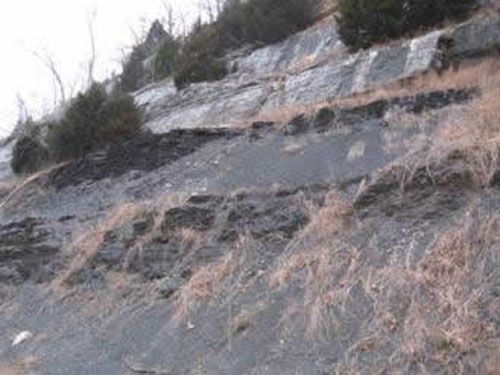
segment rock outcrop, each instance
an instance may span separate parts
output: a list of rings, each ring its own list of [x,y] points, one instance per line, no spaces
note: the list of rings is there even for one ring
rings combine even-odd
[[[202,126],[214,126],[247,121],[262,111],[271,111],[281,107],[304,105],[340,98],[367,91],[390,83],[407,80],[424,73],[446,69],[453,63],[476,56],[495,54],[500,46],[500,22],[498,16],[480,16],[461,25],[431,32],[411,40],[398,42],[349,55],[338,38],[333,22],[318,25],[279,44],[258,49],[244,56],[235,57],[230,64],[237,67],[238,71],[219,82],[194,84],[178,92],[170,79],[144,88],[135,94],[137,102],[147,109],[147,127],[158,134],[177,128],[186,128]]]
[[[492,74],[481,81],[482,87],[455,87],[321,105],[317,101],[350,95],[428,72],[494,53],[500,36],[487,34],[499,28],[495,17],[482,17],[448,29],[346,56],[330,23],[321,24],[280,44],[232,57],[239,70],[218,83],[196,84],[178,92],[168,79],[137,91],[136,100],[146,108],[149,129],[135,138],[35,174],[0,203],[0,374],[75,375],[156,374],[257,375],[296,374],[302,375],[414,373],[487,375],[498,373],[500,342],[500,192],[498,92],[483,82],[497,79]],[[316,107],[287,121],[249,121],[258,110],[315,103]],[[219,126],[249,120],[248,127]]]

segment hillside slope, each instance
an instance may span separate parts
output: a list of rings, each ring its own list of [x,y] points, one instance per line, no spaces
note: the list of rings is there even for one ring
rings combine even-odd
[[[274,78],[251,72],[257,83],[251,85],[242,72],[219,83],[193,85],[181,92],[171,91],[168,82],[144,89],[135,96],[146,108],[151,130],[122,145],[42,171],[2,197],[0,225],[0,374],[70,375],[89,374],[314,374],[499,374],[500,326],[500,116],[500,64],[494,55],[500,24],[495,16],[481,16],[469,23],[347,57],[333,54],[305,69],[286,73],[279,90],[262,99],[255,91]],[[284,43],[254,52],[238,61],[264,61],[260,56],[297,56],[289,46],[326,26],[319,26]],[[455,41],[444,62],[458,68],[432,73],[431,66],[445,39]],[[262,101],[247,111],[239,93],[249,101]],[[393,74],[394,63],[412,67]],[[268,103],[276,103],[272,114],[261,112]],[[352,87],[363,87],[363,93],[355,96]],[[397,83],[381,89],[380,83]],[[380,88],[366,94],[366,87]]]

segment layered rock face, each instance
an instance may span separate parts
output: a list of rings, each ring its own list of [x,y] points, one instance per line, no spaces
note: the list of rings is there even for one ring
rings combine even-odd
[[[330,24],[319,25],[280,44],[232,57],[239,70],[221,82],[192,85],[179,93],[169,80],[146,87],[134,95],[145,108],[150,130],[128,141],[41,172],[1,198],[0,205],[0,374],[67,375],[132,375],[137,374],[204,375],[447,374],[495,375],[500,367],[500,271],[500,188],[498,90],[483,82],[494,80],[500,69],[492,65],[477,87],[459,85],[420,92],[320,106],[289,121],[257,121],[244,128],[220,125],[247,121],[261,109],[300,105],[349,95],[447,66],[490,54],[497,44],[497,19],[484,17],[456,27],[347,56]]]
[[[238,70],[219,82],[194,84],[178,92],[170,79],[144,88],[135,94],[137,102],[147,109],[147,125],[153,132],[160,133],[176,128],[187,128],[201,126],[216,126],[250,120],[262,111],[271,111],[281,107],[312,104],[364,92],[386,84],[406,80],[426,72],[446,69],[454,62],[494,53],[500,45],[500,19],[495,16],[484,16],[457,26],[432,32],[411,40],[398,42],[353,54],[347,52],[341,42],[332,22],[325,22],[276,45],[265,47],[232,59],[230,65]]]

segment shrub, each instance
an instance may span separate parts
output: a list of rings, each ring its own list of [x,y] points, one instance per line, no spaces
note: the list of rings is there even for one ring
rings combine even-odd
[[[49,162],[49,154],[47,148],[36,139],[28,135],[23,135],[18,139],[13,148],[11,164],[12,169],[16,174],[30,173],[34,172],[44,167]]]
[[[123,93],[109,96],[101,85],[95,84],[86,92],[78,95],[71,103],[63,119],[51,125],[47,138],[52,161],[57,162],[73,158],[81,157],[108,144],[121,142],[129,138],[139,130],[140,122],[140,114],[131,96]]]
[[[277,42],[311,25],[315,20],[315,9],[317,1],[313,0],[253,0],[245,3],[244,7],[246,35],[246,41],[251,42],[261,42],[267,44]]]
[[[339,15],[337,19],[339,33],[343,42],[354,50],[368,47],[375,43],[398,37],[410,33],[435,26],[447,20],[459,20],[467,17],[476,5],[476,0],[352,0],[339,0]]]
[[[316,12],[319,0],[251,0],[244,2],[240,0],[229,1],[218,18],[217,24],[226,48],[237,47],[244,43],[259,43],[268,44],[277,42],[292,34],[304,29],[314,23]]]
[[[222,51],[219,36],[217,29],[214,25],[203,25],[199,21],[186,40],[179,56],[178,64],[178,68],[174,75],[174,81],[177,88],[181,89],[194,82],[221,80],[227,73],[225,61],[220,58]]]
[[[176,39],[171,36],[167,36],[165,40],[160,47],[157,53],[154,61],[153,72],[153,80],[160,80],[172,74],[178,67],[179,63],[180,43]]]
[[[144,66],[144,61],[147,57],[143,47],[141,46],[135,46],[127,60],[122,64],[123,71],[120,77],[120,87],[122,91],[127,92],[132,92],[137,90],[145,85],[146,83],[147,72]]]
[[[303,29],[315,22],[316,7],[320,0],[228,0],[214,23],[205,25],[198,21],[180,47],[171,40],[166,42],[156,59],[155,70],[159,79],[163,78],[173,72],[175,84],[179,90],[194,82],[219,80],[227,74],[226,65],[222,57],[228,49],[236,48],[246,43],[267,44],[279,41],[294,33]]]

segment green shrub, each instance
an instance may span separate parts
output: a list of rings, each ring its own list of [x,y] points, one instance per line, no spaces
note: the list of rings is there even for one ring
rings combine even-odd
[[[160,80],[170,75],[178,68],[179,64],[180,43],[174,37],[168,36],[162,44],[159,49],[157,53],[154,61],[153,72],[153,80]]]
[[[438,25],[447,20],[458,20],[463,19],[469,15],[476,5],[476,0],[339,0],[339,17],[337,17],[338,30],[343,43],[355,50],[371,46],[375,43],[398,37]]]
[[[219,80],[227,74],[226,64],[222,58],[227,50],[237,48],[246,43],[267,44],[279,41],[294,33],[303,29],[315,22],[316,7],[320,0],[228,0],[214,23],[205,25],[198,21],[180,47],[170,40],[166,43],[157,57],[155,65],[156,76],[160,79],[173,73],[175,85],[181,89],[194,82]]]
[[[125,92],[132,92],[137,90],[145,85],[146,81],[147,73],[144,67],[143,63],[147,56],[142,46],[135,46],[127,60],[122,64],[122,73],[120,76],[120,89]]]
[[[244,4],[244,12],[246,21],[245,25],[246,31],[246,41],[251,42],[261,42],[267,44],[277,42],[311,25],[315,20],[315,9],[317,1],[313,0],[251,0]]]
[[[121,142],[129,138],[139,130],[140,124],[140,114],[131,96],[126,94],[116,94],[112,96],[107,95],[105,90],[101,85],[95,84],[86,92],[78,95],[71,103],[62,120],[51,125],[47,138],[51,159],[56,162],[83,156],[110,143]]]
[[[304,29],[314,23],[316,12],[319,0],[251,0],[244,2],[240,0],[234,0],[228,2],[218,18],[217,23],[226,48],[237,47],[244,43],[259,43],[268,44],[277,42],[287,37],[292,34]]]
[[[225,61],[220,58],[222,51],[219,36],[217,29],[214,25],[203,25],[199,21],[185,41],[179,56],[178,63],[178,68],[174,74],[174,81],[177,88],[182,89],[190,83],[205,81],[215,81],[223,78],[227,73]]]
[[[38,140],[28,135],[23,135],[18,139],[13,148],[11,163],[11,167],[14,172],[18,174],[28,173],[32,173],[44,167],[49,162],[49,153],[46,147]]]

